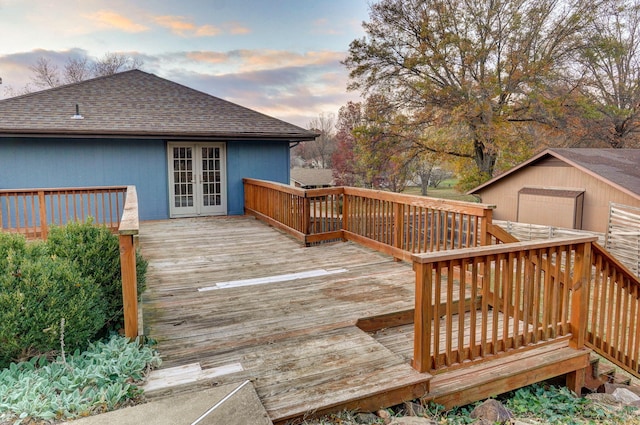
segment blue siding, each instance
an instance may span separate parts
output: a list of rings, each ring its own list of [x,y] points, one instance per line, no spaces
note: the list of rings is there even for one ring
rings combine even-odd
[[[244,214],[244,193],[242,179],[246,177],[260,179],[289,184],[290,176],[289,143],[272,141],[265,142],[256,141],[252,142],[227,142],[227,164],[228,186],[228,215],[235,215]]]
[[[168,194],[166,152],[166,143],[160,140],[76,139],[33,139],[15,138],[0,140],[0,188],[36,188],[135,185],[138,192],[140,216],[142,220],[162,219],[168,217]]]
[[[16,189],[21,188],[133,185],[137,187],[141,220],[165,219],[169,217],[166,141],[160,140],[143,140],[121,139],[5,138],[0,140],[0,188]],[[244,197],[242,178],[251,177],[289,184],[289,142],[265,141],[227,142],[227,149],[228,215],[244,214]]]

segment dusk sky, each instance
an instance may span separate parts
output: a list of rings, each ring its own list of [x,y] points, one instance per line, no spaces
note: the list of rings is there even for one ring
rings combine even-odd
[[[7,86],[18,91],[31,81],[32,72],[28,69],[41,57],[46,57],[62,68],[68,57],[86,55],[99,59],[107,52],[125,54],[143,59],[143,70],[306,128],[309,122],[321,113],[334,113],[349,100],[359,100],[358,94],[346,91],[348,72],[339,62],[345,58],[350,41],[365,35],[360,24],[368,18],[368,2],[363,0],[149,0],[0,0],[0,36],[3,41],[0,50],[0,97],[7,97]]]

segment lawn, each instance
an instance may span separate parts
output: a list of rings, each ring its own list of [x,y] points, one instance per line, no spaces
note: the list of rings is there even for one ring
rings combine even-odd
[[[428,190],[427,196],[437,198],[453,200],[473,202],[478,202],[478,199],[474,196],[459,192],[455,188],[457,181],[456,179],[448,179],[440,183],[437,188],[429,187]],[[420,187],[414,186],[406,188],[403,193],[415,195],[421,195]]]

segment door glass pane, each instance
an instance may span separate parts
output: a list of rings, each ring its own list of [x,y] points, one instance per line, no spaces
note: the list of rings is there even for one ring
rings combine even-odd
[[[175,207],[192,207],[194,202],[193,185],[193,170],[192,147],[173,147],[173,166],[174,188],[174,203]]]
[[[220,182],[220,160],[215,158],[220,158],[220,148],[208,147],[203,147],[201,151],[202,155],[202,175],[203,203],[204,206],[214,206],[221,205],[221,200],[220,191],[221,187]]]

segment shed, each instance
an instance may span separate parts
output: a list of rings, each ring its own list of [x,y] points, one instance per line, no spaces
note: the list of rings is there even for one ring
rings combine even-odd
[[[291,185],[305,189],[309,189],[329,187],[334,186],[333,169],[325,169],[303,168],[295,167],[291,169]]]
[[[471,190],[469,194],[478,195],[483,203],[496,205],[493,215],[495,219],[586,230],[606,233],[610,204],[612,202],[640,208],[640,149],[614,149],[566,148],[564,149],[548,149],[506,172]]]
[[[235,215],[244,213],[243,177],[249,177],[269,180],[288,184],[290,180],[289,147],[291,143],[314,140],[317,134],[302,128],[140,70],[132,70],[0,101],[0,189],[136,185],[138,190],[140,217],[145,220],[206,215]]]

